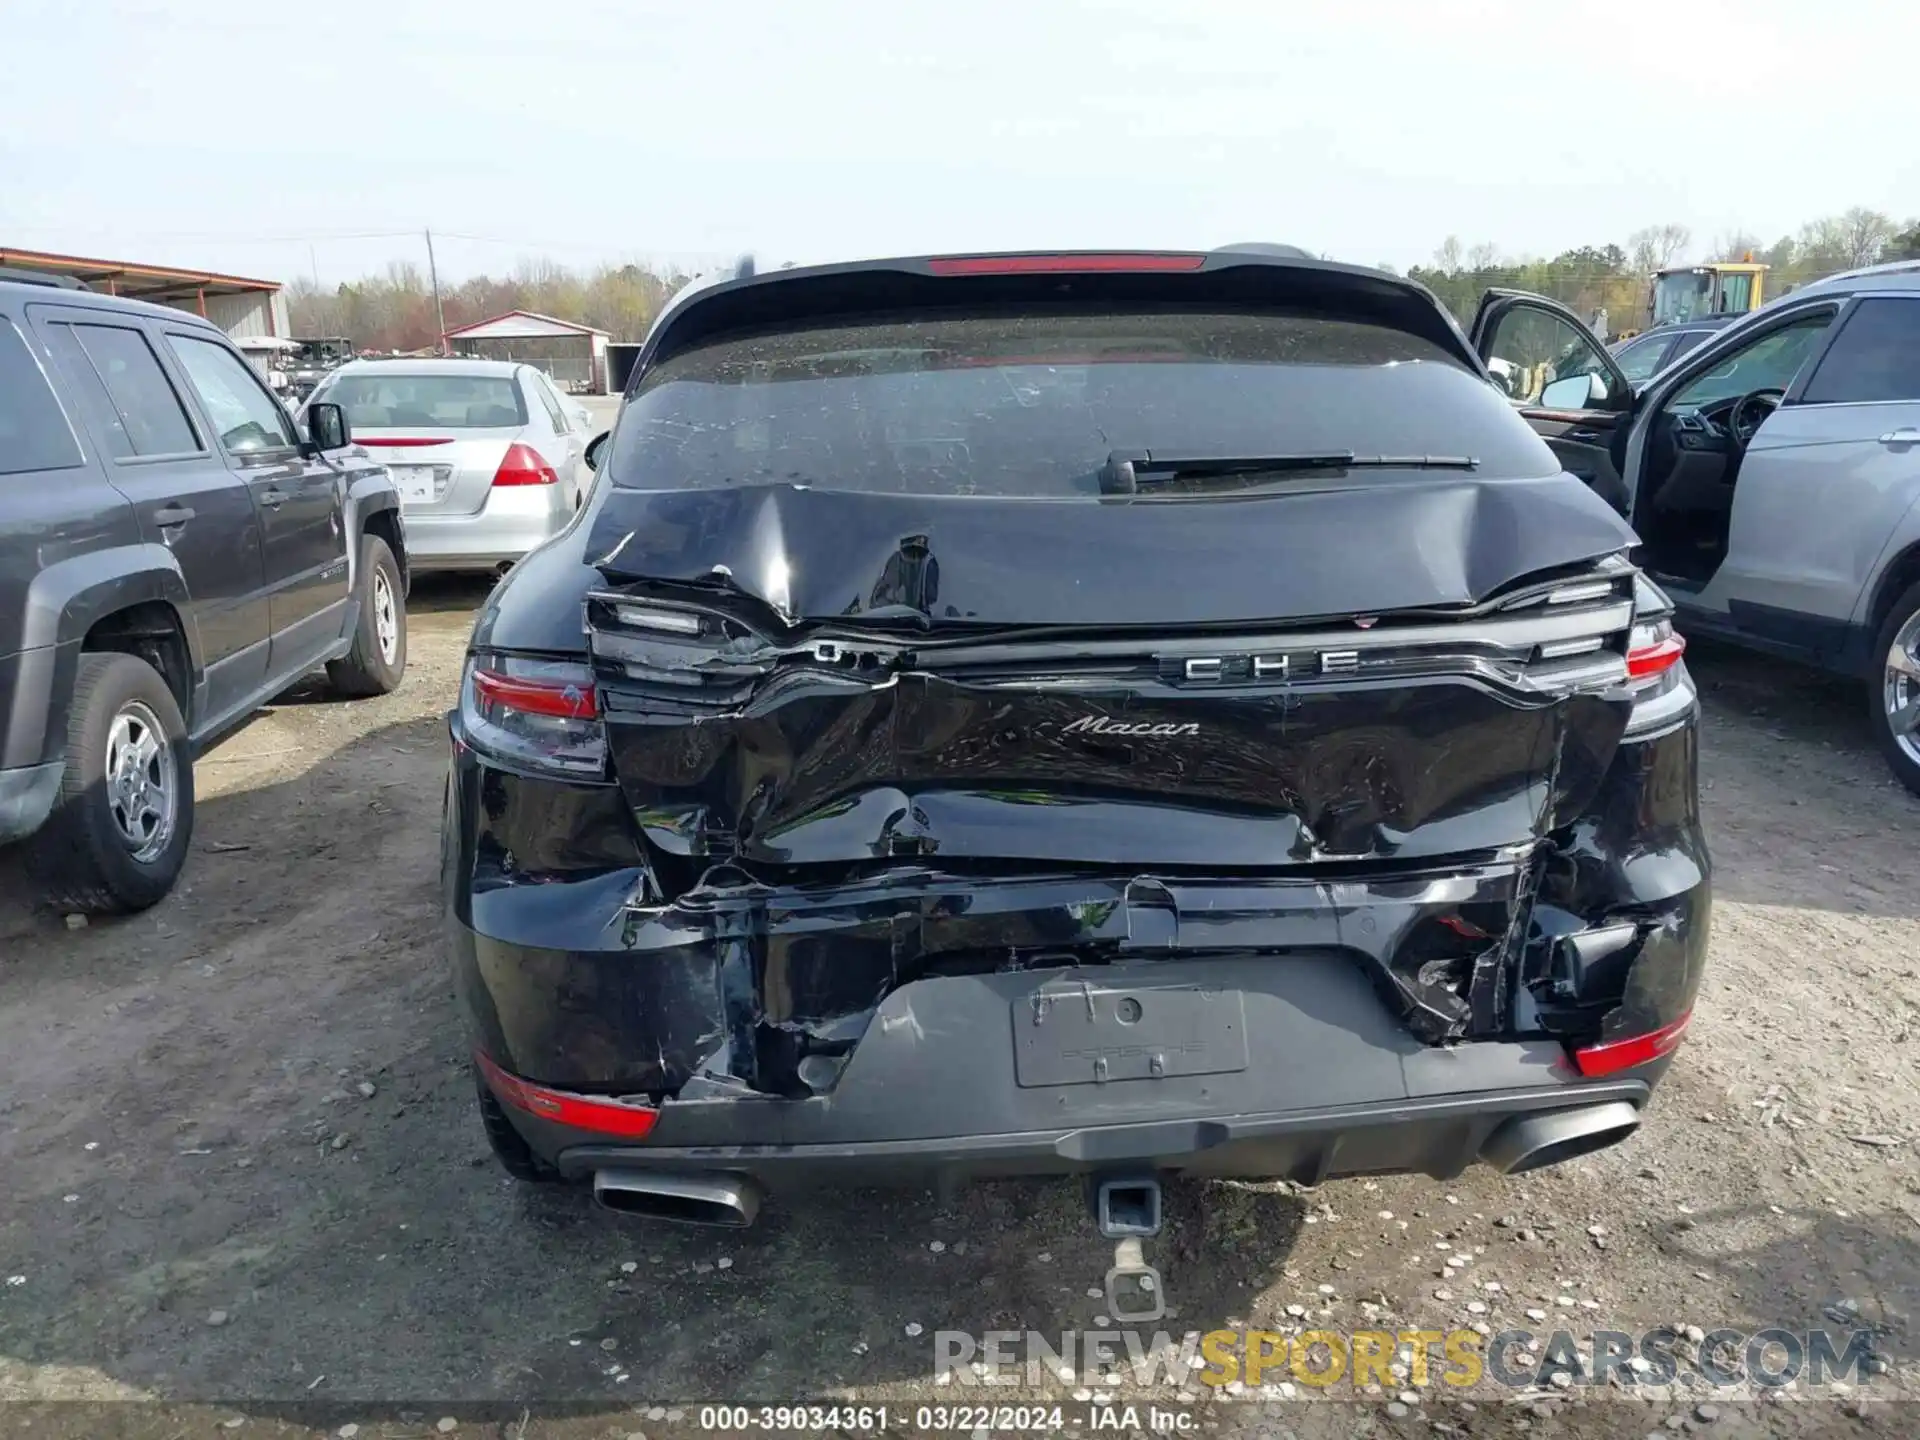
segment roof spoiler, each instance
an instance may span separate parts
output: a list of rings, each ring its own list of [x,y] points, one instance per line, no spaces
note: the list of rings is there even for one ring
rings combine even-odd
[[[1245,242],[1206,252],[1035,252],[873,260],[758,273],[751,254],[682,288],[655,318],[628,379],[629,392],[661,360],[719,334],[773,325],[818,323],[889,310],[923,311],[950,307],[1006,306],[1058,298],[1065,283],[1082,299],[1151,304],[1174,300],[1197,305],[1311,310],[1381,325],[1425,338],[1477,374],[1485,375],[1483,363],[1453,318],[1427,288],[1407,277],[1316,258],[1298,247],[1272,242]]]
[[[1310,260],[1318,258],[1304,248],[1284,243],[1252,241],[1236,243],[1218,247],[1212,253],[1218,254],[1239,254],[1262,255],[1301,260]]]

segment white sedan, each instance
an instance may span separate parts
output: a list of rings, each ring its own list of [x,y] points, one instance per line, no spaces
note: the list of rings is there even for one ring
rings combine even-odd
[[[412,569],[500,571],[565,528],[582,503],[593,476],[583,460],[591,423],[583,407],[560,393],[543,371],[531,364],[476,359],[355,360],[332,372],[308,399],[343,405],[355,442],[388,467],[402,496]]]

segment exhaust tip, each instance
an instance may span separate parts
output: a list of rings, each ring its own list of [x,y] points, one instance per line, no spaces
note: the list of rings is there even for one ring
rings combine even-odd
[[[1511,1117],[1496,1129],[1482,1147],[1481,1160],[1505,1174],[1519,1174],[1582,1157],[1621,1142],[1637,1130],[1641,1122],[1640,1112],[1628,1102],[1617,1101],[1575,1109]]]
[[[593,1196],[602,1207],[617,1212],[672,1222],[726,1228],[745,1228],[755,1222],[763,1194],[758,1186],[746,1177],[723,1174],[705,1175],[670,1175],[637,1171],[605,1170],[594,1173]]]

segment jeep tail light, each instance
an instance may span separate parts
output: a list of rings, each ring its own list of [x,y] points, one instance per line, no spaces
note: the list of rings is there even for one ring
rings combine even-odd
[[[496,487],[558,484],[558,473],[533,449],[524,443],[516,442],[509,446],[491,483]]]
[[[1697,692],[1684,661],[1685,639],[1674,631],[1672,602],[1642,575],[1635,578],[1634,615],[1627,646],[1626,665],[1634,705],[1623,739],[1639,739],[1666,730],[1692,712],[1697,702]]]
[[[470,659],[462,687],[460,713],[466,741],[481,752],[520,767],[573,777],[600,778],[607,764],[606,736],[592,672],[585,664],[481,653]]]
[[[1642,1065],[1676,1051],[1692,1018],[1689,1011],[1672,1022],[1646,1034],[1577,1048],[1572,1051],[1575,1065],[1584,1078],[1598,1078]]]
[[[474,1055],[489,1088],[505,1104],[545,1120],[575,1129],[635,1140],[646,1138],[659,1118],[658,1108],[607,1097],[587,1096],[536,1085],[509,1074],[478,1049]]]

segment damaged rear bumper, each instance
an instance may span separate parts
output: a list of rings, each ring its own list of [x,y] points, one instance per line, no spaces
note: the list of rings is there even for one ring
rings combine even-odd
[[[732,1172],[767,1184],[1162,1169],[1217,1176],[1453,1175],[1481,1158],[1506,1168],[1524,1119],[1645,1101],[1666,1059],[1595,1079],[1571,1063],[1568,1046],[1648,1034],[1688,1014],[1705,960],[1709,889],[1690,724],[1617,750],[1591,802],[1576,819],[1531,845],[1439,861],[1227,877],[946,873],[910,862],[777,885],[723,864],[670,900],[656,893],[639,825],[619,788],[522,777],[455,743],[441,862],[455,975],[477,1047],[503,1070],[541,1086],[656,1104],[659,1116],[642,1143],[618,1143],[514,1110],[509,1116],[541,1158],[578,1177],[598,1170]]]
[[[831,1094],[796,1100],[753,1095],[667,1100],[644,1143],[607,1143],[521,1113],[512,1118],[537,1151],[574,1179],[609,1169],[664,1175],[727,1173],[747,1176],[768,1189],[843,1183],[949,1183],[995,1177],[1162,1171],[1212,1177],[1286,1178],[1310,1185],[1337,1176],[1412,1172],[1450,1178],[1488,1155],[1497,1134],[1517,1120],[1623,1103],[1637,1115],[1666,1061],[1602,1081],[1582,1081],[1555,1042],[1481,1043],[1440,1049],[1413,1042],[1351,963],[1327,954],[1274,963],[1268,956],[1129,963],[1086,972],[1013,973],[920,980],[887,996]],[[1149,1021],[1158,1002],[1182,990],[1232,998],[1248,1043],[1194,1060],[1202,1074],[1057,1084],[1061,1073],[1027,1063],[1034,994],[1048,990],[1072,1006],[1084,984],[1101,1000],[1135,998]],[[1192,1031],[1169,1047],[1205,1048]],[[1600,1142],[1623,1138],[1630,1123]]]

